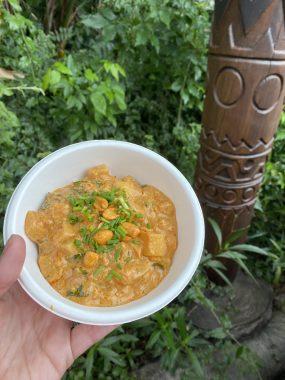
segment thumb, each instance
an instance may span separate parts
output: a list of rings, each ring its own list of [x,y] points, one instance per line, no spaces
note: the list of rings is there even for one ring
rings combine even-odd
[[[0,257],[0,297],[15,283],[19,276],[25,259],[25,254],[26,249],[24,240],[21,236],[17,235],[12,235],[9,239],[4,249],[3,253]]]

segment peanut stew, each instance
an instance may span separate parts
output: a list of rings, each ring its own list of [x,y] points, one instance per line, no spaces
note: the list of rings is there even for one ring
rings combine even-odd
[[[47,195],[39,211],[28,211],[25,222],[25,230],[28,237],[38,245],[38,264],[43,275],[53,288],[63,296],[75,302],[89,306],[114,306],[124,304],[146,295],[159,284],[169,271],[177,245],[177,228],[175,207],[170,199],[158,189],[149,185],[141,185],[131,176],[120,178],[110,175],[107,165],[100,165],[88,170],[85,177],[64,187],[55,190]]]

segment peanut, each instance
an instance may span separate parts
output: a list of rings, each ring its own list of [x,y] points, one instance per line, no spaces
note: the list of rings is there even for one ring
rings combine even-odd
[[[99,257],[97,253],[92,251],[89,251],[85,253],[83,261],[84,265],[88,267],[93,267],[98,261]]]
[[[95,241],[99,244],[102,245],[106,244],[113,236],[113,232],[109,230],[99,230],[94,236]]]
[[[96,195],[95,201],[93,205],[94,208],[100,211],[102,211],[108,208],[108,201],[104,198],[97,196]]]
[[[117,218],[119,216],[116,211],[113,207],[108,207],[110,208],[105,209],[102,215],[103,215],[104,218],[108,220],[113,220]]]
[[[134,238],[139,235],[140,231],[139,227],[138,227],[134,224],[129,222],[126,222],[122,223],[122,226],[126,232],[126,234]]]

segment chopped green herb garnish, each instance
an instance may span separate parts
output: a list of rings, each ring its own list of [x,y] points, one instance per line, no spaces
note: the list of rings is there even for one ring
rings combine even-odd
[[[119,262],[118,264],[117,262],[116,267],[121,270],[122,268],[122,266]]]
[[[113,245],[115,245],[119,243],[119,239],[117,238],[113,238],[111,239],[107,242],[107,244],[108,246]]]
[[[87,228],[88,227],[84,226],[80,228],[80,235],[81,233],[83,243],[89,244],[90,243],[92,238],[92,234],[90,232]]]
[[[83,291],[83,286],[82,284],[75,290],[71,290],[67,291],[67,295],[68,297],[72,296],[77,297],[84,297],[86,296]]]
[[[102,246],[97,243],[98,242],[93,241],[91,244],[92,248],[99,254],[107,253],[113,251],[114,247],[114,245],[110,245]]]
[[[131,219],[132,214],[131,210],[129,210],[122,208],[119,207],[119,210],[121,214],[123,214],[127,222],[128,221]]]
[[[123,208],[128,210],[130,207],[127,201],[124,197],[123,195],[119,196],[117,199],[117,203],[119,203]]]
[[[88,212],[88,209],[92,210],[94,201],[95,201],[95,195],[86,193],[79,195],[78,197],[70,196],[67,198],[74,211],[82,211],[82,212],[87,210]]]
[[[82,218],[75,214],[72,214],[72,213],[68,215],[68,219],[70,224],[75,224],[82,221]]]
[[[149,223],[147,223],[146,226],[148,229],[151,229],[151,224]]]
[[[112,270],[114,269],[110,270],[106,278],[108,280],[112,280],[110,279],[115,278],[119,280],[120,280],[124,277],[123,276],[114,270]]]
[[[101,216],[100,219],[100,220],[109,225],[109,224],[112,222],[108,220]]]
[[[78,248],[82,248],[82,241],[77,239],[74,240],[74,245]]]
[[[102,185],[102,181],[101,181],[97,179],[93,180],[93,181],[96,185],[100,187]]]
[[[88,273],[89,272],[82,268],[79,268],[80,272],[84,275],[87,275]]]
[[[114,248],[115,244],[107,246],[104,247],[104,253],[108,253],[114,250]]]
[[[126,236],[126,232],[124,228],[120,226],[118,226],[116,230],[123,238]]]
[[[99,275],[105,268],[105,266],[104,265],[100,265],[93,273],[94,278],[95,277]]]
[[[136,245],[141,245],[141,240],[136,239],[132,239],[131,242],[132,243]]]
[[[122,246],[118,246],[120,247],[115,251],[114,255],[114,259],[117,263],[118,261],[122,250]]]
[[[83,225],[80,230],[81,239],[76,239],[74,243],[80,253],[91,249],[95,251],[99,254],[103,254],[111,252],[117,249],[117,245],[126,237],[126,232],[122,225],[123,222],[131,221],[136,224],[139,223],[133,220],[135,218],[142,218],[143,215],[134,211],[129,204],[124,190],[114,188],[109,191],[78,192],[67,198],[72,207],[72,211],[69,216],[69,219],[72,224],[87,220],[93,222],[96,214],[101,222],[99,228],[94,225],[88,227]],[[110,221],[104,218],[99,211],[94,210],[93,206],[97,196],[99,196],[107,200],[111,204],[116,207],[116,210],[119,216],[115,219]],[[114,236],[104,245],[97,244],[93,237],[95,233],[102,229],[107,229],[113,232]],[[119,260],[120,251],[115,251],[115,261]],[[133,240],[133,244],[140,244],[139,240]]]
[[[110,191],[105,191],[97,192],[96,195],[106,199],[109,203],[112,203],[114,201],[115,197],[116,194],[118,190],[114,188]]]
[[[96,229],[96,227],[92,225],[92,226],[89,227],[89,232],[91,233],[95,233]]]

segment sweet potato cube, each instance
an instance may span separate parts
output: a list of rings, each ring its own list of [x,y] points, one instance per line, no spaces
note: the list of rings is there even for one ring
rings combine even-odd
[[[162,256],[166,255],[167,251],[167,245],[165,240],[165,236],[163,234],[151,232],[141,232],[140,236],[143,242],[143,255],[146,256]]]
[[[99,165],[88,170],[87,169],[86,177],[89,179],[97,179],[98,176],[105,175],[109,175],[109,168],[104,164],[100,165]]]

